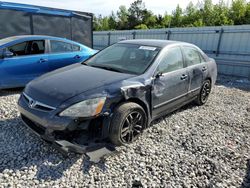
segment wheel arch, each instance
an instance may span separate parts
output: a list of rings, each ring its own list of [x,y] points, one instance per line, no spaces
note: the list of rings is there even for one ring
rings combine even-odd
[[[137,98],[130,98],[124,102],[132,102],[136,103],[141,106],[144,110],[147,116],[149,116],[149,110],[146,104],[144,104],[146,103],[141,100]]]
[[[123,103],[130,102],[136,103],[137,104],[141,106],[144,110],[146,114],[148,123],[149,124],[151,118],[151,114],[150,112],[149,105],[148,107],[145,101],[144,103],[144,101],[140,99],[135,97],[133,97],[126,99],[124,98],[117,103],[114,107],[115,108],[116,108]]]
[[[209,80],[212,84],[212,78],[208,76],[208,77],[205,78],[205,80]]]

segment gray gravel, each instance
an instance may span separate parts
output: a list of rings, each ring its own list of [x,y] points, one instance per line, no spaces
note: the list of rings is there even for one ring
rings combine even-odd
[[[103,187],[128,187],[141,185],[145,187],[239,187],[250,187],[250,92],[234,88],[229,88],[222,86],[216,86],[213,90],[207,104],[201,107],[189,105],[172,114],[160,119],[149,128],[137,142],[127,147],[117,148],[118,153],[97,164],[93,164],[86,160],[83,156],[75,155],[65,158],[58,152],[35,136],[21,123],[16,105],[19,94],[3,94],[0,98],[0,187]]]

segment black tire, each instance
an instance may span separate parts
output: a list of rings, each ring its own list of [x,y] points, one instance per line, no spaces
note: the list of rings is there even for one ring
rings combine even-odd
[[[116,108],[111,122],[111,126],[109,138],[113,144],[117,146],[126,145],[136,140],[138,137],[143,131],[147,124],[147,116],[143,108],[139,105],[135,103],[131,102],[126,102],[128,103],[123,103]]]
[[[211,91],[211,81],[209,80],[205,80],[201,88],[196,100],[195,99],[196,104],[200,106],[205,104],[207,102],[209,95]]]

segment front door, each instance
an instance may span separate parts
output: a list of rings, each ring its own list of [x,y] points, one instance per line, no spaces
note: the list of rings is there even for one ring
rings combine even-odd
[[[189,79],[187,70],[184,66],[182,53],[180,47],[173,47],[175,48],[168,49],[165,55],[161,58],[160,63],[157,69],[156,74],[153,85],[152,94],[152,98],[153,118],[167,112],[174,108],[177,105],[185,101],[188,90]]]
[[[3,57],[0,62],[2,71],[1,80],[2,87],[19,87],[23,86],[33,79],[47,72],[48,70],[48,57],[45,53],[45,40],[37,40],[35,41],[28,41],[13,45],[4,49],[9,51],[13,53],[13,57]]]

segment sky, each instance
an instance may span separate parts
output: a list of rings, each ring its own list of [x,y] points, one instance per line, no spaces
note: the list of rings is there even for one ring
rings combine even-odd
[[[96,15],[102,14],[100,15],[106,16],[110,15],[112,9],[115,13],[119,8],[119,6],[124,5],[128,8],[133,1],[134,3],[134,0],[2,0],[0,1],[28,4],[43,6],[57,8],[67,9],[71,10],[89,12],[93,13]],[[182,7],[180,8],[185,8],[190,1],[184,0],[143,0],[144,3],[145,1],[146,8],[154,12],[154,14],[162,14],[162,15],[166,12],[171,13],[176,7],[178,3]],[[192,1],[195,5],[199,0],[192,0]],[[217,3],[220,1],[218,0],[213,0],[213,3]]]

